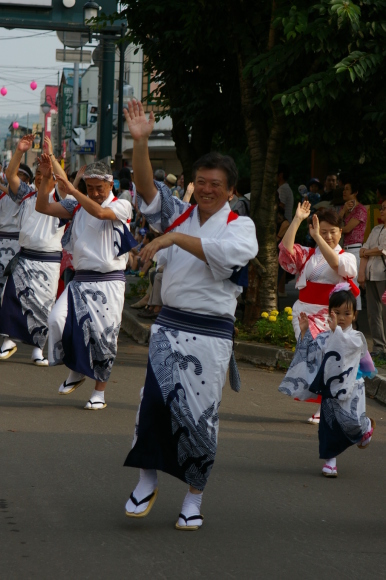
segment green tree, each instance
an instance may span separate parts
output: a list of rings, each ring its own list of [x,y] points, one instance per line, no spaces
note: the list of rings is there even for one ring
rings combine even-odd
[[[173,118],[173,133],[179,158],[187,175],[194,159],[211,148],[214,138],[225,146],[240,146],[245,132],[250,160],[251,192],[251,216],[255,223],[259,242],[259,259],[261,266],[250,267],[250,283],[247,296],[246,318],[251,324],[258,318],[261,309],[270,310],[277,306],[276,287],[277,271],[275,201],[277,168],[284,144],[316,141],[319,147],[341,147],[356,160],[373,159],[383,153],[384,93],[386,30],[384,1],[321,0],[317,3],[301,0],[292,5],[285,0],[221,0],[186,2],[182,0],[128,0],[125,11],[130,31],[128,39],[142,46],[147,57],[146,68],[159,82],[159,101]],[[242,115],[244,130],[239,126]]]

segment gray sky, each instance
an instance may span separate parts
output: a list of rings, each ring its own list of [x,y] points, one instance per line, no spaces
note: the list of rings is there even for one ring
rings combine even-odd
[[[40,93],[45,84],[57,85],[58,71],[62,70],[63,66],[71,67],[70,63],[56,62],[56,48],[63,48],[55,32],[47,32],[36,30],[15,29],[11,30],[0,28],[0,88],[5,86],[9,93],[4,97],[0,95],[0,116],[13,115],[38,114],[40,105]],[[34,91],[30,89],[30,84],[34,79],[39,87]],[[88,65],[80,65],[86,69]]]

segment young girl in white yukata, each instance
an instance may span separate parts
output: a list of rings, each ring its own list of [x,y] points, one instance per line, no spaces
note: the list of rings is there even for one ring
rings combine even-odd
[[[325,462],[321,472],[327,477],[337,477],[336,457],[350,446],[355,445],[364,450],[370,443],[375,425],[375,421],[366,416],[365,386],[363,376],[375,376],[376,370],[367,349],[366,339],[361,332],[353,330],[352,323],[356,318],[356,299],[348,283],[340,283],[335,286],[329,296],[330,331],[320,333],[314,340],[310,332],[308,317],[304,312],[300,313],[299,322],[301,333],[298,340],[294,358],[284,379],[279,387],[279,391],[290,396],[298,396],[300,400],[307,399],[311,392],[322,396],[319,430],[319,455]]]

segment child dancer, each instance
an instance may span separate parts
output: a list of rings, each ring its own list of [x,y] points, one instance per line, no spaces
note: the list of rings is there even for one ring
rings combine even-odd
[[[361,332],[353,330],[352,323],[356,318],[356,300],[348,283],[340,283],[331,291],[329,299],[330,331],[324,332],[313,339],[309,329],[308,317],[304,312],[299,315],[300,333],[294,358],[284,379],[279,388],[279,392],[302,399],[308,399],[310,393],[320,394],[322,398],[319,432],[319,457],[326,460],[321,472],[327,477],[337,477],[336,457],[350,446],[355,444],[362,450],[370,443],[376,422],[366,416],[364,376],[373,376],[377,373],[368,351],[365,338]]]

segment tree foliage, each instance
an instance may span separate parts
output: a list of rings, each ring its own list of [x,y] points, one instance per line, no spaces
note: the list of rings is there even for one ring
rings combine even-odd
[[[384,152],[386,23],[386,4],[384,0],[320,0],[316,2],[298,0],[292,4],[285,0],[220,0],[187,2],[183,0],[128,0],[124,10],[129,29],[128,39],[142,47],[146,55],[145,68],[159,83],[157,100],[172,117],[177,153],[187,174],[193,160],[216,144],[223,147],[249,151],[251,186],[251,216],[255,222],[260,246],[259,257],[262,268],[252,272],[247,311],[252,322],[261,309],[272,310],[276,305],[275,183],[278,163],[284,144],[313,149],[333,150],[337,165],[341,159],[364,163],[380,158]]]

